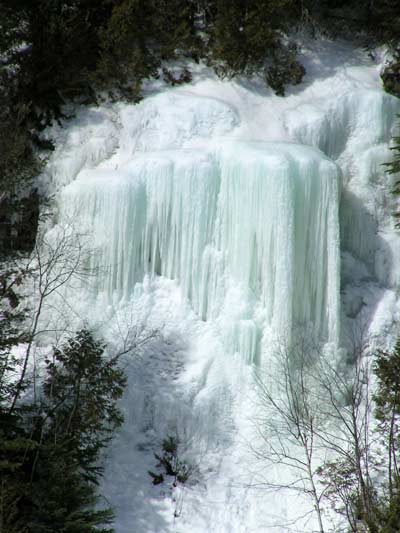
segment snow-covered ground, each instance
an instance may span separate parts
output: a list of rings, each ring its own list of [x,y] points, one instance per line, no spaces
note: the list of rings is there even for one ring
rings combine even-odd
[[[277,97],[258,80],[220,81],[206,67],[194,65],[194,83],[170,89],[157,82],[148,85],[146,98],[139,105],[113,104],[82,110],[63,129],[56,126],[48,133],[57,139],[56,149],[43,176],[43,185],[57,194],[57,224],[73,223],[88,237],[94,250],[90,264],[99,274],[65,296],[72,320],[89,322],[115,349],[132,330],[157,330],[157,334],[125,363],[130,382],[123,401],[125,423],[108,450],[102,493],[116,510],[116,533],[183,533],[312,532],[316,528],[310,500],[289,490],[269,491],[262,481],[290,482],[292,474],[280,466],[265,471],[265,463],[256,460],[251,448],[258,445],[254,416],[257,406],[252,375],[252,364],[267,368],[270,342],[296,324],[308,324],[319,339],[334,348],[346,342],[347,331],[365,325],[375,342],[392,343],[399,317],[400,241],[393,228],[390,180],[380,165],[391,157],[388,145],[400,107],[399,101],[383,92],[379,81],[380,53],[376,59],[345,44],[316,41],[303,49],[302,60],[308,72],[302,84],[288,89],[286,98]],[[171,434],[179,438],[181,455],[193,470],[188,482],[173,489],[171,481],[153,486],[147,470],[156,471],[154,452],[160,453],[162,439]]]

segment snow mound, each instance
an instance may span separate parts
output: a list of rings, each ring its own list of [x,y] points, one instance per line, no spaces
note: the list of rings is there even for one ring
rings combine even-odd
[[[51,189],[57,190],[73,181],[82,169],[95,167],[103,161],[109,159],[119,144],[120,130],[114,113],[106,108],[84,108],[77,111],[77,117],[72,119],[66,128],[56,124],[47,133],[48,137],[57,139],[56,148],[45,170],[45,180],[50,182]]]
[[[136,106],[122,106],[120,111],[122,128],[121,147],[126,154],[132,156],[136,150],[145,152],[166,149],[173,149],[183,147],[186,143],[194,138],[207,138],[219,136],[226,134],[239,124],[239,118],[233,107],[227,103],[216,99],[171,92],[161,93],[144,100]]]

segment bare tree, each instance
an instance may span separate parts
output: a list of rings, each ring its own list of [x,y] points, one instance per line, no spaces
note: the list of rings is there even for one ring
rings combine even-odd
[[[324,490],[318,483],[318,470],[321,460],[318,456],[321,450],[319,446],[318,435],[322,421],[314,385],[314,377],[312,371],[317,355],[314,346],[308,342],[305,336],[299,336],[289,345],[285,342],[280,342],[275,349],[269,362],[270,372],[256,371],[257,389],[261,414],[256,420],[256,426],[264,445],[253,450],[257,457],[268,462],[288,467],[294,474],[294,481],[280,486],[266,480],[266,486],[278,488],[289,488],[311,497],[318,522],[319,532],[325,533],[321,506]]]
[[[359,531],[359,527],[373,531],[377,520],[377,492],[370,469],[376,472],[377,463],[373,450],[375,435],[371,428],[371,421],[373,414],[373,398],[371,390],[372,359],[369,339],[365,335],[365,329],[357,325],[350,341],[346,361],[343,353],[328,354],[311,336],[299,330],[292,341],[279,342],[273,352],[268,372],[257,371],[258,395],[262,414],[257,420],[257,428],[265,444],[265,450],[255,450],[257,456],[273,463],[288,466],[294,476],[295,481],[282,486],[300,491],[311,496],[317,516],[320,532],[324,531],[321,502],[329,502],[336,512],[344,515],[353,531]]]
[[[318,437],[323,446],[328,450],[332,459],[324,463],[319,470],[320,477],[326,488],[325,495],[339,512],[342,509],[353,531],[358,531],[360,522],[372,528],[376,520],[376,497],[370,470],[374,461],[372,453],[373,436],[371,429],[372,408],[371,379],[371,359],[367,356],[368,342],[357,342],[350,350],[351,361],[347,365],[321,358],[316,367],[320,392],[319,407],[326,422],[318,431]],[[336,505],[337,500],[341,501],[341,508]]]
[[[88,252],[85,248],[83,236],[78,234],[70,227],[58,227],[49,234],[39,233],[33,252],[24,262],[23,271],[20,276],[26,285],[30,284],[29,291],[29,297],[31,304],[29,311],[29,316],[24,325],[25,333],[24,337],[26,341],[21,370],[10,405],[9,411],[10,415],[14,411],[23,389],[37,338],[43,332],[40,327],[40,321],[47,304],[50,304],[51,296],[61,292],[62,288],[66,287],[73,279],[81,279],[90,275],[90,271],[85,267]]]

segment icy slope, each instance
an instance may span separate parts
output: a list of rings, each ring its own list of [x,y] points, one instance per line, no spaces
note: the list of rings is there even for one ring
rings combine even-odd
[[[89,237],[94,251],[90,265],[99,276],[64,296],[69,315],[93,325],[115,347],[135,326],[158,329],[160,333],[127,368],[130,383],[123,403],[127,421],[109,450],[103,493],[115,507],[117,533],[207,532],[218,533],[314,531],[310,503],[288,491],[273,493],[257,489],[262,464],[255,464],[250,444],[256,438],[251,422],[255,407],[250,363],[267,365],[271,339],[284,335],[296,324],[311,326],[319,338],[336,346],[351,323],[362,319],[373,334],[384,331],[390,339],[399,316],[398,284],[400,269],[400,246],[390,215],[389,180],[380,165],[390,157],[389,144],[400,102],[381,91],[377,65],[362,52],[343,45],[317,42],[303,54],[308,74],[303,85],[291,90],[285,99],[274,96],[257,81],[220,82],[204,67],[198,67],[193,84],[172,90],[150,85],[148,97],[136,106],[117,104],[81,111],[65,130],[53,129],[59,141],[43,183],[57,193],[59,224],[72,224]],[[185,488],[153,487],[146,470],[155,470],[154,452],[160,452],[160,441],[168,434],[178,434],[187,460],[196,467],[192,480]],[[290,473],[280,468],[265,474],[281,485],[290,480]]]

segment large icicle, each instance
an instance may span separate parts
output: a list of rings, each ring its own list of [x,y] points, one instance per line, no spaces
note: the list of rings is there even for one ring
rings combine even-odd
[[[108,302],[131,299],[136,282],[141,282],[145,274],[164,276],[176,280],[198,314],[205,320],[224,316],[231,332],[227,336],[233,351],[245,351],[246,358],[253,359],[257,350],[258,326],[254,320],[255,308],[262,309],[262,325],[279,332],[298,323],[312,324],[320,339],[338,342],[339,282],[338,171],[334,164],[317,150],[293,144],[263,143],[241,143],[232,141],[219,144],[208,151],[165,151],[143,155],[132,160],[120,170],[86,170],[61,193],[62,218],[78,218],[80,226],[93,236],[96,253],[93,257],[92,268],[106,267],[105,273],[97,278],[97,290]],[[231,304],[232,291],[239,291],[239,299],[246,300],[245,311],[237,313]]]

